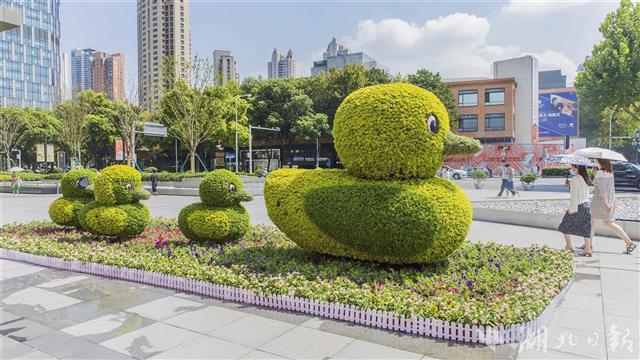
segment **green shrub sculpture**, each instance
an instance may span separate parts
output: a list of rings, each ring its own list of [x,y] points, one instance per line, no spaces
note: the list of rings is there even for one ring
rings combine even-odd
[[[320,253],[386,263],[428,263],[442,260],[456,249],[466,238],[472,219],[471,204],[463,191],[452,182],[435,177],[444,155],[467,154],[476,152],[479,148],[475,142],[457,138],[450,132],[448,115],[443,104],[430,92],[409,84],[397,83],[363,88],[349,95],[337,110],[333,130],[336,149],[346,170],[313,170],[281,169],[268,174],[265,185],[265,200],[269,217],[287,236],[303,248]]]
[[[134,237],[142,233],[149,222],[149,212],[146,206],[138,201],[150,198],[150,193],[143,189],[140,173],[131,167],[123,165],[113,165],[102,170],[94,180],[93,189],[95,200],[85,205],[79,214],[79,221],[83,229],[97,235],[122,238]]]
[[[179,228],[186,237],[195,241],[229,242],[238,240],[249,230],[250,224],[248,212],[239,202],[252,200],[251,194],[244,190],[241,179],[235,174],[228,170],[221,169],[208,173],[202,180],[199,187],[199,194],[202,202],[191,204],[181,210],[178,219]]]
[[[96,174],[93,170],[78,169],[72,170],[65,174],[61,179],[61,190],[63,197],[56,199],[49,207],[48,213],[51,219],[58,225],[74,227],[80,227],[80,223],[78,219],[78,215],[83,207],[92,200],[92,193],[86,189],[93,183]]]

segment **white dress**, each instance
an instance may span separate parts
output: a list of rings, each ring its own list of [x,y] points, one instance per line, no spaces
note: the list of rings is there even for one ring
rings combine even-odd
[[[593,183],[594,191],[591,206],[591,214],[593,219],[604,220],[614,220],[614,216],[615,210],[608,212],[605,204],[607,203],[614,207],[615,199],[614,177],[612,173],[611,173],[600,170],[596,172]]]

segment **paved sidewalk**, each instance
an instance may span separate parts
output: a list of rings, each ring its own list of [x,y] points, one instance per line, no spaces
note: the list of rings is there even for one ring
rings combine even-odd
[[[637,252],[631,256],[620,254],[622,243],[618,239],[596,238],[594,258],[576,258],[576,277],[547,331],[525,343],[504,345],[496,347],[476,346],[395,333],[337,321],[210,299],[145,285],[50,269],[4,260],[0,262],[2,301],[0,310],[1,358],[139,358],[362,358],[436,358],[449,359],[472,358],[498,359],[565,358],[640,358],[640,305],[639,301],[640,265]],[[474,222],[470,235],[473,241],[493,240],[518,246],[526,246],[537,243],[560,248],[563,241],[559,233],[546,230],[479,222]]]

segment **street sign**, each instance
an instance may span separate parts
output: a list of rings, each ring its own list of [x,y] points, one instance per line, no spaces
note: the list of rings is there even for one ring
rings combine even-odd
[[[45,162],[45,145],[43,144],[37,144],[36,147],[36,161],[39,162]],[[54,145],[52,144],[47,144],[46,155],[47,158],[46,162],[54,163],[54,155],[55,157],[54,149]]]
[[[145,136],[160,137],[167,137],[167,128],[163,125],[159,123],[147,122],[143,124],[143,133]]]

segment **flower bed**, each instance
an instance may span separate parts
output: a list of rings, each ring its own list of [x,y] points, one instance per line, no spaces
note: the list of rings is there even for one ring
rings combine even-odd
[[[407,317],[427,318],[466,324],[493,326],[505,326],[524,323],[537,318],[573,277],[572,254],[541,247],[524,249],[491,244],[476,244],[466,243],[444,262],[429,266],[390,266],[319,255],[304,251],[288,240],[274,227],[256,226],[237,244],[208,246],[192,244],[181,234],[173,220],[155,219],[145,232],[135,239],[119,243],[98,239],[88,233],[59,227],[47,222],[35,222],[19,225],[7,225],[0,231],[0,247],[25,253],[167,274],[247,290],[266,295],[278,295],[352,305],[359,308],[390,312]]]

